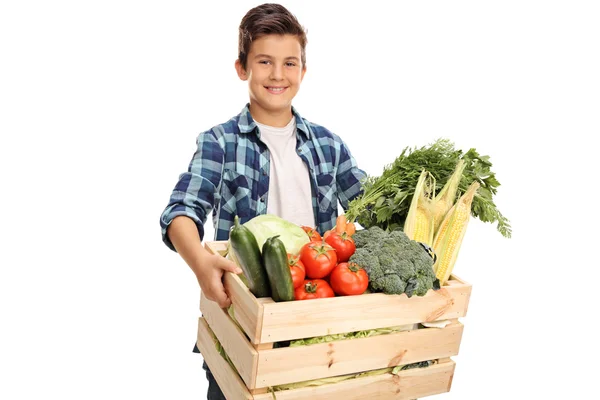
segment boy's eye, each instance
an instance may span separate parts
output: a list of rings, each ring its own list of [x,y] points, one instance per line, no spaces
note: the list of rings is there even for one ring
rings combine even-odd
[[[295,66],[297,65],[293,62],[288,62],[287,61],[286,66],[291,67]]]
[[[265,64],[265,65],[270,63],[270,61],[268,60],[260,60],[259,63],[261,64]]]

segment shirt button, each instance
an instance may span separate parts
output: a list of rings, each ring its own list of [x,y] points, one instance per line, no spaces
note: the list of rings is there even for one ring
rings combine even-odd
[[[260,199],[260,200],[263,204],[265,201],[265,196],[262,196]]]
[[[262,169],[262,175],[265,176],[267,175],[267,173],[265,169]]]

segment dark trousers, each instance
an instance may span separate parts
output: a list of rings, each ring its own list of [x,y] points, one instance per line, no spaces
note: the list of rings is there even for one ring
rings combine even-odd
[[[205,362],[203,364],[203,368],[206,372],[206,376],[209,384],[207,394],[207,400],[226,400],[224,395],[217,383],[213,375]]]
[[[205,371],[208,383],[207,400],[227,400],[217,383],[212,373],[204,360],[202,367]],[[200,353],[200,352],[195,344],[193,351],[196,353]]]

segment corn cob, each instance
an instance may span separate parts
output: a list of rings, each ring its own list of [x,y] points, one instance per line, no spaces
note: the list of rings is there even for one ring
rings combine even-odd
[[[459,199],[446,215],[439,228],[436,233],[433,246],[437,259],[434,268],[436,275],[440,282],[440,285],[444,285],[451,273],[455,263],[466,231],[467,225],[470,219],[472,201],[480,185],[478,181],[474,181],[463,195]]]
[[[404,232],[410,239],[424,243],[432,247],[434,233],[433,224],[433,199],[435,195],[435,178],[427,171],[423,170],[419,178],[404,225]]]
[[[461,180],[463,172],[466,166],[464,160],[460,159],[457,164],[454,171],[442,189],[436,196],[434,203],[433,215],[434,221],[434,231],[436,233],[445,216],[452,207],[456,199],[457,190]]]

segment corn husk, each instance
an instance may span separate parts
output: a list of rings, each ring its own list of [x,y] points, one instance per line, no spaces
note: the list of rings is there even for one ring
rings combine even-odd
[[[434,221],[433,216],[435,193],[435,179],[433,175],[427,171],[423,170],[418,180],[408,213],[404,225],[404,232],[410,239],[427,244],[432,247],[434,234]]]

